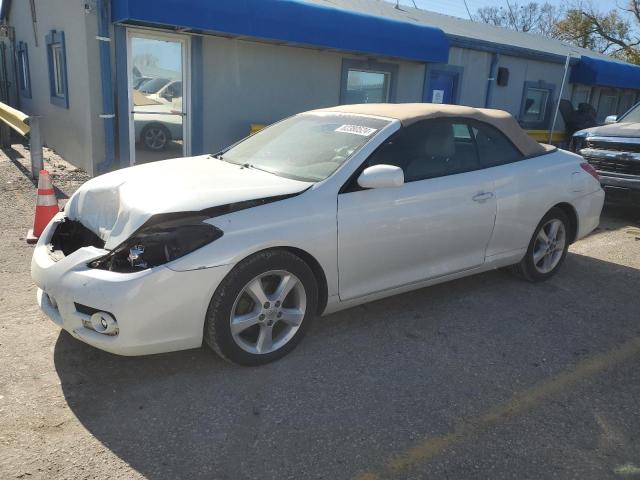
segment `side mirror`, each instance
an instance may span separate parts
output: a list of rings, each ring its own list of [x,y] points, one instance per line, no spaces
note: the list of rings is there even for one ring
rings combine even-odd
[[[617,122],[617,115],[611,115],[606,117],[604,123],[607,124],[613,124]]]
[[[382,165],[376,165],[366,168],[360,175],[357,181],[359,186],[363,188],[374,189],[394,187],[401,187],[404,183],[404,174],[402,169],[396,166],[380,164]]]

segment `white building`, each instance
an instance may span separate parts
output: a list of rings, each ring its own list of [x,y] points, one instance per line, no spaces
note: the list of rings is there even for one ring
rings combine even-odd
[[[267,124],[306,109],[356,102],[444,102],[509,110],[534,135],[547,139],[563,78],[568,54],[571,68],[561,96],[575,105],[588,102],[595,108],[599,120],[610,114],[622,113],[640,99],[640,68],[553,40],[425,11],[402,7],[378,0],[215,0],[34,0],[34,11],[28,2],[3,0],[1,17],[9,27],[3,70],[8,75],[10,103],[27,113],[40,115],[44,141],[69,161],[95,175],[111,169],[157,159],[214,152],[248,134],[252,124]],[[555,130],[564,130],[561,117]]]

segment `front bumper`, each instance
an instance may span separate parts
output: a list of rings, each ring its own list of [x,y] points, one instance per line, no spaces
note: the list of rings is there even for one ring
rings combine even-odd
[[[52,259],[47,245],[59,221],[64,217],[59,213],[44,231],[34,251],[31,268],[32,277],[38,287],[37,300],[42,310],[59,326],[83,342],[112,353],[123,355],[145,355],[199,347],[202,342],[203,326],[209,302],[218,285],[231,269],[231,265],[181,272],[162,266],[133,273],[117,273],[87,267],[89,262],[104,255],[107,251],[91,247],[82,248],[58,261]],[[115,317],[118,327],[118,334],[114,336],[104,335],[84,326],[83,321],[88,321],[91,316],[77,309],[78,304],[109,313]]]
[[[574,138],[574,143],[579,154],[596,169],[600,177],[601,185],[605,191],[608,201],[640,203],[640,153],[636,151],[637,147],[635,139],[626,138],[615,141],[617,137],[594,139],[598,142],[595,146],[588,144],[594,138],[578,139]],[[582,148],[585,142],[587,142],[587,148]],[[630,151],[624,151],[627,147]]]
[[[599,172],[601,184],[606,193],[608,201],[627,203],[631,203],[640,205],[640,177],[636,176],[617,174],[601,171],[603,172]]]

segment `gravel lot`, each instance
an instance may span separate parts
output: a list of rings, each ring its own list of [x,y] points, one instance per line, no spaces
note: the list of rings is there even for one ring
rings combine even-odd
[[[95,478],[150,479],[347,479],[417,478],[568,479],[640,478],[640,210],[607,207],[599,231],[572,246],[562,272],[547,283],[532,285],[496,271],[380,301],[320,319],[295,352],[277,363],[259,368],[242,368],[227,364],[205,349],[138,358],[117,357],[83,345],[55,327],[37,308],[29,270],[32,248],[23,241],[32,220],[36,191],[24,173],[27,163],[22,145],[0,154],[0,370],[0,479],[91,479]],[[61,199],[70,194],[87,177],[49,152],[46,159]]]

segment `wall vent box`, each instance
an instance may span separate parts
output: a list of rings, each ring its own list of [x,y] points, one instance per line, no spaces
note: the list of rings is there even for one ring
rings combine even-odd
[[[500,67],[499,69],[498,67],[497,81],[497,85],[500,86],[506,86],[508,85],[509,75],[509,69],[505,67]]]

